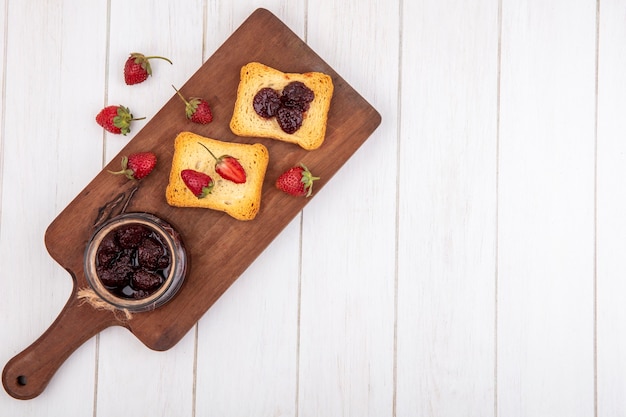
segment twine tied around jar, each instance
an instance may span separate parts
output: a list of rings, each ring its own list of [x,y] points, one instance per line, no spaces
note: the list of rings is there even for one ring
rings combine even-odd
[[[90,304],[94,308],[97,310],[104,310],[111,311],[116,318],[120,321],[125,322],[130,321],[133,317],[131,313],[128,309],[124,308],[120,308],[116,307],[99,297],[97,293],[93,289],[89,288],[83,288],[78,290],[77,297],[80,301],[80,306],[86,302]],[[120,312],[124,314],[124,317],[119,317]]]

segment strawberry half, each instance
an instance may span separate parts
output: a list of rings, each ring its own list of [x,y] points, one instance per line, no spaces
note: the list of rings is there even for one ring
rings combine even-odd
[[[215,170],[221,177],[237,184],[241,184],[246,182],[246,173],[244,169],[237,159],[229,155],[223,155],[218,158],[213,154],[211,150],[202,143],[197,142],[207,150],[216,161]]]
[[[294,196],[304,196],[308,197],[312,195],[313,182],[319,178],[312,175],[308,168],[303,164],[291,168],[280,175],[276,182],[276,187],[287,194]]]
[[[147,176],[155,168],[157,160],[156,155],[151,152],[141,152],[139,153],[134,153],[127,157],[123,155],[121,164],[122,168],[121,170],[116,172],[110,171],[109,172],[116,175],[124,175],[130,179],[139,180]]]
[[[113,105],[103,108],[96,116],[96,122],[110,133],[127,135],[130,131],[130,126],[132,121],[145,119],[145,117],[139,118],[134,118],[129,109],[121,105]]]
[[[197,98],[193,97],[188,100],[179,92],[179,90],[172,86],[175,90],[178,96],[182,99],[185,104],[185,112],[187,119],[188,119],[195,123],[202,124],[206,124],[210,123],[213,119],[212,112],[209,103],[205,100],[201,98]]]
[[[190,169],[186,169],[181,171],[181,178],[190,191],[198,198],[202,198],[206,197],[206,195],[211,193],[214,185],[212,178],[208,175],[202,172],[197,171]]]
[[[146,56],[140,53],[131,53],[125,62],[124,71],[124,77],[126,85],[132,85],[140,83],[146,80],[152,73],[151,65],[148,60],[156,58],[165,60],[171,64],[173,63],[167,58],[159,56]]]

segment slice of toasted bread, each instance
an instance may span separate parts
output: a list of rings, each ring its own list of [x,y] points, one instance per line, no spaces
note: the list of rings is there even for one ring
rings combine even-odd
[[[260,209],[262,187],[269,158],[268,148],[261,144],[249,144],[226,142],[201,136],[190,132],[181,132],[175,139],[174,152],[168,186],[166,188],[166,200],[171,206],[180,207],[198,207],[222,211],[239,220],[253,220]],[[217,157],[224,155],[230,155],[237,159],[246,172],[246,183],[236,184],[221,177],[215,170],[215,159],[210,154],[200,143],[207,147]],[[203,198],[198,198],[187,187],[180,176],[183,169],[191,169],[202,172],[210,176],[214,182],[212,192]]]
[[[332,80],[329,75],[319,72],[295,73],[284,73],[256,61],[242,66],[240,73],[240,79],[234,111],[230,123],[230,127],[233,133],[240,136],[271,138],[296,144],[307,150],[319,149],[325,139],[327,119],[334,88]],[[295,81],[303,82],[315,94],[309,108],[303,115],[303,121],[301,127],[293,133],[287,133],[282,130],[275,117],[265,118],[258,115],[253,106],[253,100],[258,91],[266,87],[272,88],[280,93],[286,85]]]

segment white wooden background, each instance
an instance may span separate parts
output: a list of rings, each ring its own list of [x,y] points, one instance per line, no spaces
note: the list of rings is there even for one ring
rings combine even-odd
[[[102,0],[0,0],[0,30],[2,97],[0,105],[0,361],[2,365],[41,335],[64,306],[71,288],[71,277],[47,255],[42,238],[50,222],[131,138],[104,134],[93,119],[103,105],[125,103],[137,115],[152,117],[173,94],[171,84],[181,86],[256,7],[268,7],[382,113],[382,126],[178,345],[166,352],[152,352],[123,328],[109,328],[79,348],[59,370],[44,393],[31,401],[15,400],[0,389],[0,416],[179,416],[341,416],[614,417],[626,415],[626,4],[625,0],[244,0]],[[121,69],[128,53],[135,51],[168,56],[175,65],[154,61],[154,77],[133,88],[124,86]]]

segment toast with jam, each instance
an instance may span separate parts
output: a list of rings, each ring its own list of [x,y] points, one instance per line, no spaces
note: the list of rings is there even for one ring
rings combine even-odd
[[[307,150],[319,149],[325,139],[328,114],[334,89],[332,78],[328,75],[320,72],[286,73],[257,62],[251,62],[241,68],[236,100],[230,124],[231,131],[238,136],[270,138],[296,144]]]

